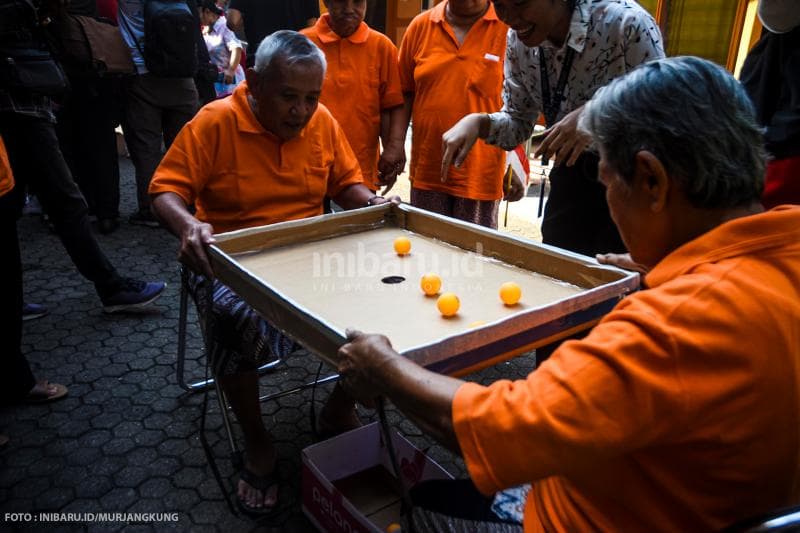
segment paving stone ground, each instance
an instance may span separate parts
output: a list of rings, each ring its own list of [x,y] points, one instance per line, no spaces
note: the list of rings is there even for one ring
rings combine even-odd
[[[164,295],[147,311],[134,315],[104,315],[92,285],[78,274],[56,236],[35,216],[25,216],[19,223],[26,301],[45,304],[50,310],[49,316],[24,323],[23,349],[37,377],[66,384],[70,393],[64,400],[43,406],[20,406],[0,409],[0,431],[12,439],[0,453],[0,530],[49,531],[245,531],[254,530],[301,532],[315,530],[300,509],[300,452],[313,442],[309,414],[311,390],[263,404],[264,418],[274,435],[280,455],[279,471],[283,481],[279,500],[285,509],[277,519],[261,522],[231,514],[214,479],[199,440],[199,419],[203,395],[184,392],[176,383],[175,370],[178,323],[179,279],[176,260],[176,241],[166,231],[129,225],[126,218],[135,208],[132,165],[122,158],[122,226],[114,234],[97,238],[110,259],[124,275],[154,280],[163,279],[170,283]],[[42,513],[177,513],[177,521],[144,524],[71,522],[46,524],[11,520],[7,513]],[[319,365],[316,358],[300,351],[277,370],[261,380],[264,393],[313,381]],[[454,475],[464,476],[464,463],[426,437],[392,407],[388,411],[389,422]],[[210,396],[207,436],[229,489],[236,482],[216,401]],[[527,375],[534,360],[529,354],[467,378],[482,382]],[[194,315],[190,319],[189,353],[194,358],[203,352]],[[202,358],[186,363],[189,376],[203,377]],[[316,392],[317,404],[332,387],[325,384]],[[362,411],[364,422],[376,419],[374,413]]]

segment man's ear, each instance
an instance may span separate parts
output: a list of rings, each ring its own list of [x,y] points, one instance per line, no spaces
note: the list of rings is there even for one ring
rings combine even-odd
[[[247,84],[251,91],[251,92],[257,88],[258,82],[258,74],[253,67],[248,67],[245,71],[245,77]]]
[[[646,150],[642,150],[636,153],[635,159],[634,186],[649,199],[649,205],[652,212],[659,212],[663,210],[668,200],[671,184],[667,174],[666,170],[661,162],[652,152]]]

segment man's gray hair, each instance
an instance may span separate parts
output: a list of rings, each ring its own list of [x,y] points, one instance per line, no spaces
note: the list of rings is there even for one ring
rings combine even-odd
[[[754,108],[743,88],[727,71],[712,62],[694,57],[673,57],[647,63],[600,89],[585,107],[580,126],[591,134],[602,151],[607,162],[628,182],[633,179],[636,154],[642,150],[650,151],[659,159],[669,176],[679,183],[693,206],[712,209],[744,206],[760,199],[763,188],[766,155],[763,144],[763,130],[756,124]]]
[[[256,52],[254,70],[260,73],[266,72],[275,58],[282,57],[289,65],[302,62],[315,61],[321,65],[324,73],[327,67],[325,55],[316,45],[303,34],[288,30],[281,30],[273,33],[262,40]]]

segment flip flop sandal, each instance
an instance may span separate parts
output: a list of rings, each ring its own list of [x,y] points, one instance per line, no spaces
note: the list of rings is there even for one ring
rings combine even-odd
[[[42,404],[52,402],[60,399],[66,396],[68,392],[68,388],[62,384],[52,383],[45,381],[44,386],[46,391],[52,386],[56,391],[48,395],[48,393],[42,394],[33,394],[29,393],[23,400],[24,403],[31,404]]]
[[[267,490],[273,486],[280,486],[275,471],[265,475],[258,475],[245,467],[241,471],[240,479],[248,484],[255,489],[261,491],[262,497]],[[262,517],[272,515],[278,512],[279,508],[277,500],[275,504],[269,507],[254,507],[241,500],[237,494],[236,499],[239,509],[244,513],[249,515]]]

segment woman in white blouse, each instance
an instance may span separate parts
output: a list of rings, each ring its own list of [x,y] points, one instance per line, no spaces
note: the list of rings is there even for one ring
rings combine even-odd
[[[245,79],[244,70],[240,64],[243,48],[242,44],[232,31],[228,29],[222,8],[217,5],[214,0],[202,0],[200,11],[200,15],[203,26],[203,35],[211,61],[218,69],[221,77],[215,85],[217,99],[231,94],[236,85]]]
[[[548,131],[536,154],[554,160],[555,166],[550,175],[551,189],[542,226],[543,242],[588,255],[609,252],[624,252],[624,246],[608,212],[604,189],[597,181],[597,156],[586,151],[591,139],[576,127],[584,105],[598,89],[642,63],[664,56],[661,34],[653,18],[633,0],[493,0],[499,18],[509,26],[504,71],[503,108],[494,114],[474,113],[466,116],[443,135],[442,175],[451,163],[459,166],[478,138],[508,150],[529,138],[540,113],[544,114]]]

